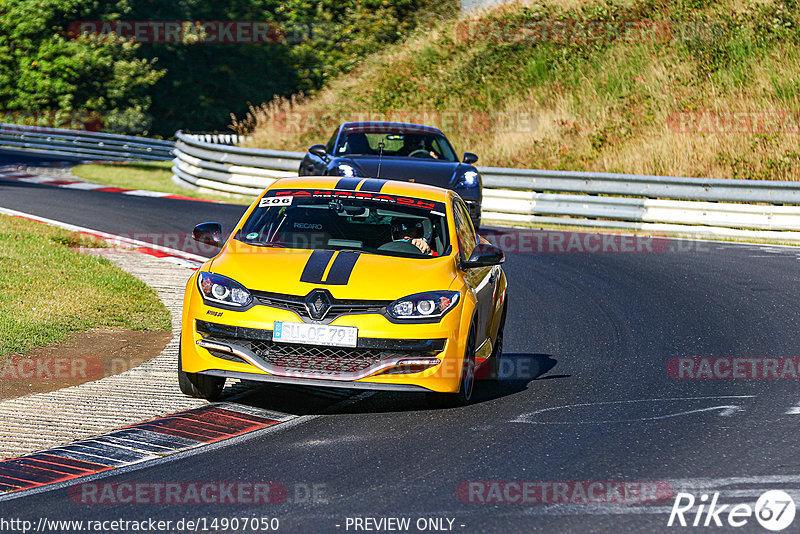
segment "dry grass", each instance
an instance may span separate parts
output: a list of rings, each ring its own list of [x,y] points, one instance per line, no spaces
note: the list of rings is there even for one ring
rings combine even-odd
[[[445,21],[415,33],[404,44],[368,57],[358,69],[335,80],[312,97],[277,100],[255,108],[233,127],[251,134],[253,146],[302,151],[312,144],[326,141],[339,121],[350,120],[420,118],[443,129],[457,149],[479,153],[483,165],[755,179],[800,180],[800,34],[793,20],[772,34],[773,21],[800,13],[795,2],[733,0],[728,2],[690,0],[662,3],[652,0],[626,0],[608,4],[573,0],[566,3],[505,6],[458,21]],[[475,29],[493,28],[510,20],[655,20],[667,24],[692,22],[702,17],[719,24],[740,25],[722,38],[663,42],[640,40],[593,42],[502,42],[484,38],[463,42],[464,23]],[[701,131],[680,131],[677,113],[702,111]],[[718,120],[766,119],[771,126],[753,128],[714,124]],[[775,128],[781,117],[791,119],[788,124]]]

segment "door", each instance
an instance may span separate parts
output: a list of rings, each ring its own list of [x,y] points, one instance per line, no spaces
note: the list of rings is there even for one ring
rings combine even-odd
[[[464,269],[464,277],[469,290],[475,295],[477,302],[477,333],[476,346],[480,348],[490,336],[490,323],[496,279],[493,267],[477,267],[475,268]],[[453,204],[454,218],[459,245],[459,249],[462,261],[468,260],[479,239],[469,216],[468,210],[461,199],[455,199]],[[479,350],[476,363],[480,363],[485,350]],[[484,346],[486,350],[488,346]]]

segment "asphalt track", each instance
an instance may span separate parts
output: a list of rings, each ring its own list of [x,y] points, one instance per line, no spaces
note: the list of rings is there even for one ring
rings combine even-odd
[[[281,532],[357,532],[351,518],[408,517],[414,533],[419,518],[451,518],[456,532],[666,532],[673,498],[661,503],[476,503],[456,492],[468,481],[586,482],[657,481],[699,495],[721,491],[720,503],[754,502],[764,490],[785,489],[800,503],[800,394],[797,380],[677,380],[667,374],[667,362],[674,357],[795,357],[800,355],[800,251],[790,248],[681,241],[662,251],[650,253],[515,253],[506,255],[510,297],[504,352],[504,379],[497,385],[480,384],[475,404],[461,409],[429,410],[419,395],[378,393],[331,406],[269,385],[238,401],[248,405],[304,415],[293,423],[133,469],[110,473],[97,482],[279,482],[289,490],[283,503],[263,505],[234,504],[216,505],[75,504],[63,488],[0,502],[2,518],[89,520],[157,518],[163,520],[223,517],[278,517]],[[198,221],[218,221],[230,229],[245,207],[64,189],[0,180],[0,206],[106,232],[189,232]],[[744,528],[708,528],[712,531],[767,532],[751,517]],[[304,487],[318,487],[321,499],[304,499]],[[800,532],[800,517],[786,532]]]

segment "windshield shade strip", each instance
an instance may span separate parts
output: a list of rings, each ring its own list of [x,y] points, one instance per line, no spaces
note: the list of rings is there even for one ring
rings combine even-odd
[[[382,193],[365,191],[308,189],[275,189],[266,191],[264,197],[278,197],[289,196],[299,198],[348,198],[365,200],[425,209],[435,211],[442,213],[446,213],[445,203],[442,202]]]

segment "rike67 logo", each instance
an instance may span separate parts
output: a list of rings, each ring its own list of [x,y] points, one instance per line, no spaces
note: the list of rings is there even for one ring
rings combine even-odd
[[[793,498],[786,492],[779,490],[771,490],[761,494],[754,507],[746,503],[732,504],[718,504],[719,493],[714,493],[710,501],[707,494],[701,495],[698,501],[691,493],[681,492],[677,494],[667,525],[669,526],[740,527],[747,525],[754,516],[758,523],[764,528],[771,531],[782,531],[792,524],[796,513],[796,507]],[[691,510],[697,505],[696,511]]]

